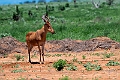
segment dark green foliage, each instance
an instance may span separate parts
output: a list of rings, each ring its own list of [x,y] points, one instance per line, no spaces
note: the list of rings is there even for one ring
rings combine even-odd
[[[16,12],[13,12],[13,16],[12,17],[14,21],[18,21],[22,15],[22,13],[19,9],[18,5],[16,5]]]
[[[59,5],[58,8],[58,10],[64,11],[65,10],[65,6],[61,5]]]
[[[58,61],[53,64],[53,67],[57,69],[59,71],[60,71],[65,67],[66,63],[66,61],[61,59],[58,60]]]
[[[0,6],[0,11],[2,11],[2,8]]]
[[[109,61],[106,65],[107,66],[116,66],[120,65],[120,63],[118,62],[113,61]]]
[[[86,59],[86,56],[84,55],[83,54],[82,59]]]
[[[67,3],[66,2],[65,7],[70,7],[69,3]]]
[[[54,6],[48,6],[48,12],[54,11]]]
[[[112,5],[114,1],[115,0],[106,0],[107,5]]]
[[[11,34],[9,33],[0,33],[0,38],[6,37],[7,36],[11,36]]]
[[[20,11],[17,4],[16,7],[16,12],[19,16],[20,13]]]
[[[106,5],[105,1],[104,3],[103,1],[102,4],[101,3],[100,8],[104,8]]]
[[[38,0],[38,3],[43,2],[44,2],[45,4],[46,0]]]
[[[78,6],[79,5],[75,4],[74,7],[77,8]]]

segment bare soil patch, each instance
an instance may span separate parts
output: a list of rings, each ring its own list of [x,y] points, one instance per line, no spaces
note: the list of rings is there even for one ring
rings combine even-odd
[[[27,49],[26,43],[21,42],[12,37],[5,37],[1,39],[0,40],[0,57],[1,55],[0,62],[0,80],[60,80],[58,79],[63,78],[67,75],[70,80],[119,80],[120,78],[120,65],[116,66],[106,66],[107,63],[112,60],[118,62],[120,62],[120,46],[119,42],[114,41],[109,38],[105,37],[99,37],[84,41],[78,40],[73,40],[69,39],[59,40],[47,41],[45,47],[45,63],[43,64],[38,64],[39,60],[39,53],[37,47],[34,47],[31,53],[31,57],[33,64],[31,64],[28,62],[28,58]],[[62,71],[57,71],[53,66],[54,62],[59,61],[57,60],[62,59],[67,61],[67,64],[72,64],[78,68],[74,71],[75,70],[70,70],[66,69],[68,68],[66,65]],[[87,63],[89,62],[92,64],[96,64],[101,66],[103,68],[99,71],[94,70],[96,69],[90,71],[86,70],[86,69],[83,65]],[[15,56],[16,55],[18,55],[23,56],[18,62]],[[7,55],[7,57],[3,57],[6,55]],[[108,55],[106,54],[110,54],[110,56]]]

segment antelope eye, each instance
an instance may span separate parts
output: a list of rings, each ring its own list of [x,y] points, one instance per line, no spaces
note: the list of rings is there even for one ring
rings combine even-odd
[[[50,26],[51,25],[46,26],[49,28]]]

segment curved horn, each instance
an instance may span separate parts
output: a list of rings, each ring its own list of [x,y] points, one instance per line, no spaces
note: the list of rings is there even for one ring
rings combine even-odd
[[[42,16],[42,18],[44,21],[45,22],[49,21],[49,18],[47,14],[46,14]]]

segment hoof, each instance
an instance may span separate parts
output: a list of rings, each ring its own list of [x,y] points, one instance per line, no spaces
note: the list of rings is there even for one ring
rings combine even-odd
[[[31,61],[28,62],[31,63]]]
[[[44,62],[41,62],[41,64],[44,64]]]

